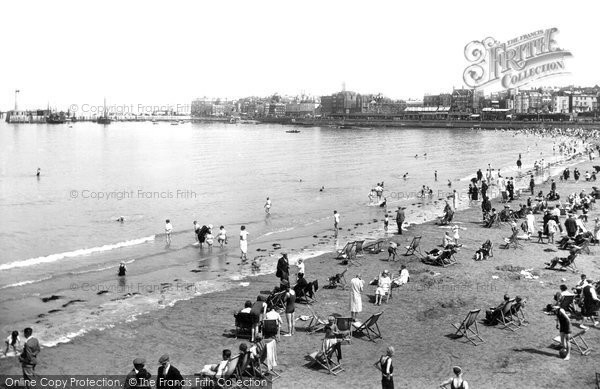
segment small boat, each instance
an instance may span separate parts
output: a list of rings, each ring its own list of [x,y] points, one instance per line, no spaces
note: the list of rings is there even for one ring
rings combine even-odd
[[[173,121],[172,120],[171,125],[177,125],[180,123],[176,121]]]
[[[159,124],[157,121],[153,121],[152,124],[154,125]]]
[[[286,130],[286,133],[299,133],[302,131],[298,130]]]
[[[97,118],[96,122],[99,124],[101,124],[106,125],[111,123],[113,121],[109,118],[108,113],[108,112],[106,108],[106,99],[104,99],[104,113],[102,117]]]

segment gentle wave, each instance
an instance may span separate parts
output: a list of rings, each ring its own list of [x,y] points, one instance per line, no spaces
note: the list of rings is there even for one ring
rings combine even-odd
[[[43,278],[40,279],[22,281],[15,283],[7,285],[0,287],[0,289],[4,289],[13,287],[17,287],[27,285],[29,284],[41,282],[49,279],[53,277],[51,276]]]
[[[137,245],[152,241],[155,239],[155,235],[146,237],[107,245],[85,249],[81,249],[69,252],[54,254],[43,257],[32,258],[24,260],[16,261],[0,265],[0,270],[7,270],[15,268],[28,267],[40,264],[54,262],[66,258],[71,258],[99,252],[109,251],[115,249]]]

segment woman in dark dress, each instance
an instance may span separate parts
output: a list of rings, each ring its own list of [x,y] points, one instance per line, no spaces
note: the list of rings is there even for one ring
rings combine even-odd
[[[392,356],[394,355],[394,347],[390,346],[387,348],[387,352],[385,356],[381,356],[380,360],[378,362],[382,375],[381,384],[382,382],[382,389],[394,389],[393,374]]]
[[[472,190],[472,195],[471,197],[473,201],[478,201],[478,194],[479,190],[476,184],[474,184]]]
[[[285,285],[287,289],[287,292],[285,296],[286,308],[285,312],[288,325],[288,333],[283,336],[293,336],[295,329],[295,322],[294,318],[295,306],[296,295],[294,291],[287,280],[282,281],[282,285]]]

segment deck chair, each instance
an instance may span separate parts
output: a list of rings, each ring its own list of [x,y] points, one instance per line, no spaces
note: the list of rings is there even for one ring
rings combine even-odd
[[[363,255],[363,248],[365,240],[361,240],[359,241],[355,241],[355,251],[356,255]]]
[[[545,269],[554,270],[570,270],[574,273],[577,272],[577,268],[575,264],[575,261],[577,257],[577,252],[575,251],[565,258],[556,257],[549,263],[547,263]],[[558,265],[559,267],[558,269],[554,268]]]
[[[575,295],[573,294],[571,295],[564,295],[560,301],[560,307],[564,309],[568,314],[575,314],[576,312],[575,306],[574,303]]]
[[[519,326],[527,326],[529,323],[526,318],[525,316],[524,309],[526,300],[522,299],[524,300],[519,301],[515,301],[515,302],[512,307],[510,313],[513,318],[514,322],[515,320]]]
[[[314,352],[307,356],[310,362],[310,366],[319,366],[324,368],[328,370],[329,374],[336,375],[344,370],[340,362],[335,362],[333,357],[339,357],[338,351],[338,347],[342,347],[338,343],[334,342],[330,342],[329,339],[325,339],[322,343],[321,350]]]
[[[235,322],[235,337],[237,338],[241,337],[246,336],[250,337],[251,336],[254,319],[254,315],[247,313],[237,312],[239,313],[234,314]]]
[[[476,319],[481,309],[476,309],[469,312],[465,318],[462,323],[454,323],[451,325],[457,329],[457,331],[455,334],[456,337],[460,337],[465,336],[465,338],[475,346],[478,346],[486,341],[480,336],[477,324]]]
[[[420,248],[420,244],[421,236],[414,236],[410,244],[406,247],[407,252],[403,255],[407,256],[412,255],[418,253],[421,257],[422,255]]]
[[[360,262],[356,253],[356,251],[357,245],[355,244],[351,247],[350,252],[348,258],[346,258],[344,262],[341,263],[346,264],[350,266],[356,266],[360,265]]]
[[[348,242],[342,249],[337,251],[337,255],[334,259],[349,259],[352,253],[352,251],[355,245],[355,242]]]
[[[307,333],[312,334],[316,332],[324,330],[326,325],[328,324],[328,321],[318,316],[318,315],[313,309],[310,305],[305,306],[308,308],[311,314],[310,322],[309,323],[307,327]]]
[[[266,302],[268,307],[274,307],[272,308],[276,310],[280,310],[285,309],[286,305],[285,298],[286,292],[284,289],[284,291],[272,293],[267,297]]]
[[[280,326],[278,321],[276,320],[264,320],[263,319],[261,328],[262,330],[262,335],[264,339],[272,338],[273,336],[278,342],[280,339]]]
[[[246,352],[247,353],[240,353],[238,357],[238,363],[236,364],[235,371],[233,377],[238,378],[237,387],[244,388],[248,389],[248,386],[243,384],[242,376],[246,375],[250,375],[249,373],[251,372],[250,353]]]
[[[384,312],[380,312],[374,314],[370,317],[363,323],[356,321],[352,323],[354,334],[366,335],[371,341],[375,341],[377,339],[382,338],[378,325],[378,320],[383,313]]]
[[[453,248],[451,249],[445,249],[443,250],[435,249],[429,252],[426,252],[427,256],[420,259],[422,262],[428,264],[436,266],[446,267],[457,263],[456,258],[455,260],[454,255],[457,251]]]
[[[316,292],[318,289],[318,281],[314,280],[306,285],[303,289],[295,291],[296,293],[296,302],[299,303],[311,304],[317,301],[316,298]]]
[[[371,254],[376,254],[381,253],[384,249],[386,242],[386,241],[382,239],[372,242],[370,242],[365,245],[363,245],[363,251],[366,251]]]
[[[194,376],[199,377],[208,378],[211,382],[210,387],[220,388],[223,386],[218,384],[235,376],[238,371],[238,363],[240,359],[240,354],[238,354],[228,360],[225,370],[222,376],[220,377],[207,376],[201,373],[195,373]]]
[[[265,342],[265,346],[260,356],[259,357],[259,361],[254,365],[257,365],[258,371],[261,377],[266,379],[271,383],[282,376],[273,368],[277,366],[277,344],[275,340],[270,340]]]
[[[498,214],[494,214],[488,221],[484,223],[484,228],[500,227],[500,219]]]
[[[570,340],[571,344],[577,348],[581,355],[586,355],[590,354],[592,350],[589,346],[584,337],[583,337],[588,329],[586,329],[581,331],[574,335],[572,335]],[[560,335],[553,338],[554,343],[560,344]]]
[[[347,342],[347,343],[351,343],[352,335],[352,324],[354,319],[350,317],[337,317],[336,320],[336,324],[338,328],[338,330],[344,332],[344,336],[343,340]]]
[[[510,238],[506,238],[505,240],[505,244],[503,246],[499,246],[502,248],[506,248],[507,249],[512,246],[515,249],[519,248],[523,248],[523,244],[519,242],[518,237],[519,232],[518,229],[515,229],[512,234]]]
[[[512,299],[506,303],[500,311],[500,322],[503,326],[502,329],[507,329],[514,332],[520,328],[515,321],[515,319],[512,314],[512,310],[515,303],[514,299]]]
[[[347,272],[348,268],[347,268],[341,273],[339,273],[333,276],[329,277],[328,282],[329,280],[329,287],[331,288],[335,288],[339,285],[344,289],[346,288],[347,282],[345,278],[345,273]]]

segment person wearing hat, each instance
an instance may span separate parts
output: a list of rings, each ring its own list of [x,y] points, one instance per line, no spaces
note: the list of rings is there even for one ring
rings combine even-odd
[[[398,230],[398,234],[402,235],[402,226],[404,222],[405,218],[403,207],[398,207],[397,211],[396,212],[396,221]]]
[[[118,276],[120,276],[121,277],[126,275],[127,269],[126,265],[124,261],[121,261],[119,267],[118,272]]]
[[[181,389],[183,385],[184,380],[179,370],[170,364],[170,358],[168,354],[165,354],[160,357],[158,361],[161,366],[158,368],[156,388],[159,389],[165,388],[166,389]]]
[[[378,280],[378,286],[375,293],[375,305],[381,305],[382,299],[390,290],[391,286],[391,281],[390,276],[388,270],[384,270]]]
[[[449,384],[451,389],[469,389],[468,383],[462,377],[462,370],[459,366],[454,366],[453,369],[454,376],[445,381],[440,384],[440,388],[446,388]]]
[[[574,213],[569,213],[567,218],[564,223],[567,234],[569,238],[574,238],[576,235],[578,230],[578,226],[573,214]]]
[[[288,281],[289,284],[289,262],[288,258],[287,253],[282,253],[282,255],[279,259],[277,263],[276,277],[280,278],[282,285],[284,280]]]
[[[150,388],[149,380],[151,375],[144,367],[146,362],[144,358],[137,358],[133,360],[134,368],[127,374],[124,385],[124,389],[143,388]]]

